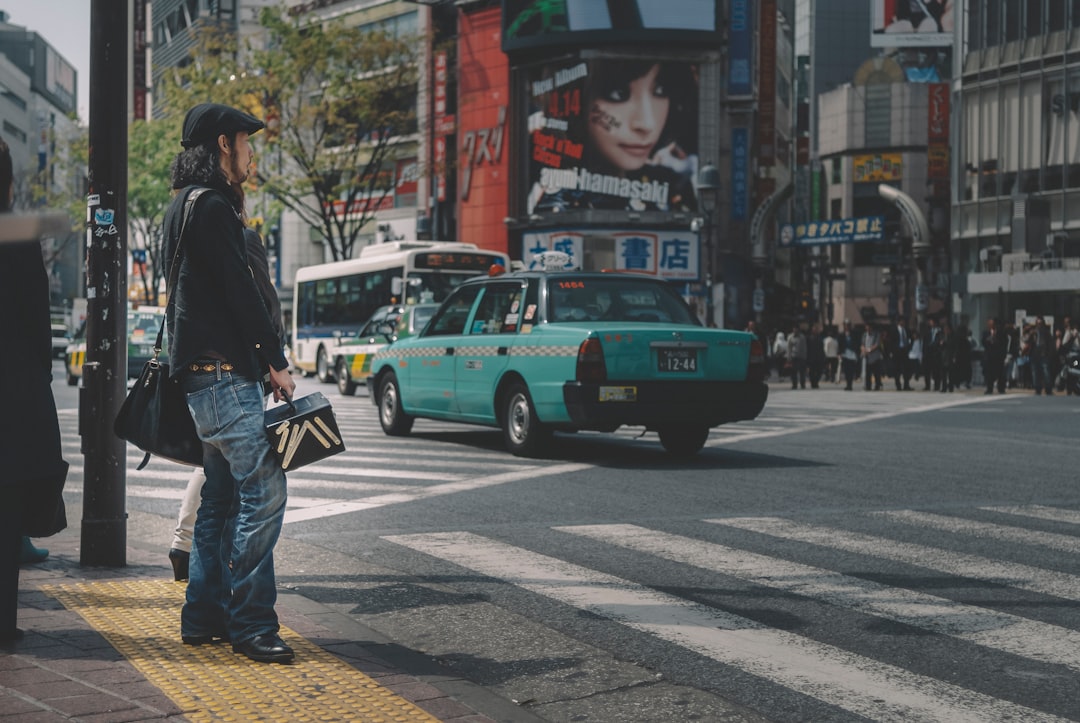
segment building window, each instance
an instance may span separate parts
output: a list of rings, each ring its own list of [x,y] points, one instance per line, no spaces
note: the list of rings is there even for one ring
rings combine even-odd
[[[1043,8],[1042,4],[1042,0],[1027,0],[1027,7],[1025,33],[1026,38],[1038,37],[1044,34],[1042,12]],[[1051,1],[1051,5],[1056,4]]]
[[[834,158],[832,161],[831,185],[838,185],[842,183],[842,168],[843,158]]]
[[[1015,1],[1006,3],[1005,8],[1004,37],[1004,42],[1011,42],[1019,39],[1021,34],[1021,19],[1020,14],[1021,10],[1020,3]]]
[[[5,90],[1,95],[21,110],[26,110],[27,106],[27,102],[21,97],[8,90]]]
[[[1063,31],[1066,27],[1066,6],[1064,2],[1050,2],[1048,7],[1047,26],[1047,32]]]
[[[984,25],[984,41],[981,47],[993,47],[1001,44],[1000,32],[1001,22],[1001,15],[1002,9],[1000,0],[992,0],[986,3]]]
[[[27,134],[23,131],[6,120],[3,120],[3,130],[6,135],[19,141],[21,144],[25,144],[27,140]]]

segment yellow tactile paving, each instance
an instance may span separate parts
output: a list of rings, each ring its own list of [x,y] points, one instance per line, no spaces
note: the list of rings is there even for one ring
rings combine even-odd
[[[190,721],[359,721],[375,723],[438,721],[431,715],[287,628],[282,627],[281,636],[297,653],[293,665],[259,664],[233,652],[228,644],[185,646],[179,638],[179,619],[185,587],[167,580],[133,580],[51,585],[41,588],[69,609],[78,613],[136,668],[182,708]]]

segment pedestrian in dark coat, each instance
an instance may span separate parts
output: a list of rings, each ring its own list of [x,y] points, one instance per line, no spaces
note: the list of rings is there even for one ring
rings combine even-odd
[[[826,361],[822,328],[820,324],[814,324],[807,336],[807,362],[809,382],[812,388],[817,389],[826,367]]]
[[[987,329],[984,333],[981,341],[983,348],[984,375],[986,387],[985,394],[992,394],[996,385],[998,393],[1006,393],[1005,361],[1009,343],[1009,339],[1003,330],[999,328],[998,319],[992,318],[987,321]]]
[[[838,339],[838,351],[840,358],[842,371],[845,381],[845,390],[849,391],[853,390],[853,384],[858,372],[860,346],[861,342],[859,335],[853,330],[851,322],[845,319],[842,330]]]
[[[10,645],[22,636],[16,625],[19,569],[21,545],[29,520],[40,517],[40,507],[57,509],[67,466],[62,458],[59,424],[52,389],[52,346],[49,304],[49,281],[38,240],[5,241],[0,233],[0,336],[7,351],[0,355],[0,396],[8,413],[0,417],[0,559],[0,645]],[[9,211],[12,197],[13,167],[8,146],[0,139],[0,211]],[[57,518],[50,534],[63,528],[67,521]],[[44,497],[39,493],[44,490],[53,490],[54,494]]]

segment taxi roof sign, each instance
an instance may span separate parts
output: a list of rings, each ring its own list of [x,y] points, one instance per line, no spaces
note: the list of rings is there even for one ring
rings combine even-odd
[[[548,250],[540,253],[533,257],[533,262],[538,265],[545,271],[557,271],[564,270],[571,263],[571,258],[569,254],[559,251],[552,251]]]

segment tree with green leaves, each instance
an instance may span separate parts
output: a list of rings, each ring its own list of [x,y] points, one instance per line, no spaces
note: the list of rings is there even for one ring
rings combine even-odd
[[[149,121],[137,120],[129,126],[128,143],[128,168],[127,217],[130,234],[130,248],[145,250],[147,263],[139,268],[141,285],[144,290],[143,303],[154,305],[159,301],[157,292],[164,267],[161,251],[164,214],[172,198],[171,180],[168,169],[179,148],[182,119],[172,116],[159,120]]]
[[[191,62],[166,74],[157,97],[164,99],[169,117],[179,117],[198,102],[222,102],[242,108],[266,120],[268,130],[256,137],[258,190],[290,210],[324,239],[334,260],[352,258],[358,238],[393,189],[395,160],[405,156],[410,134],[416,133],[416,40],[349,25],[341,19],[322,21],[313,15],[293,14],[282,7],[264,9],[260,19],[264,32],[258,44],[239,49],[233,37],[211,30],[200,31]]]

